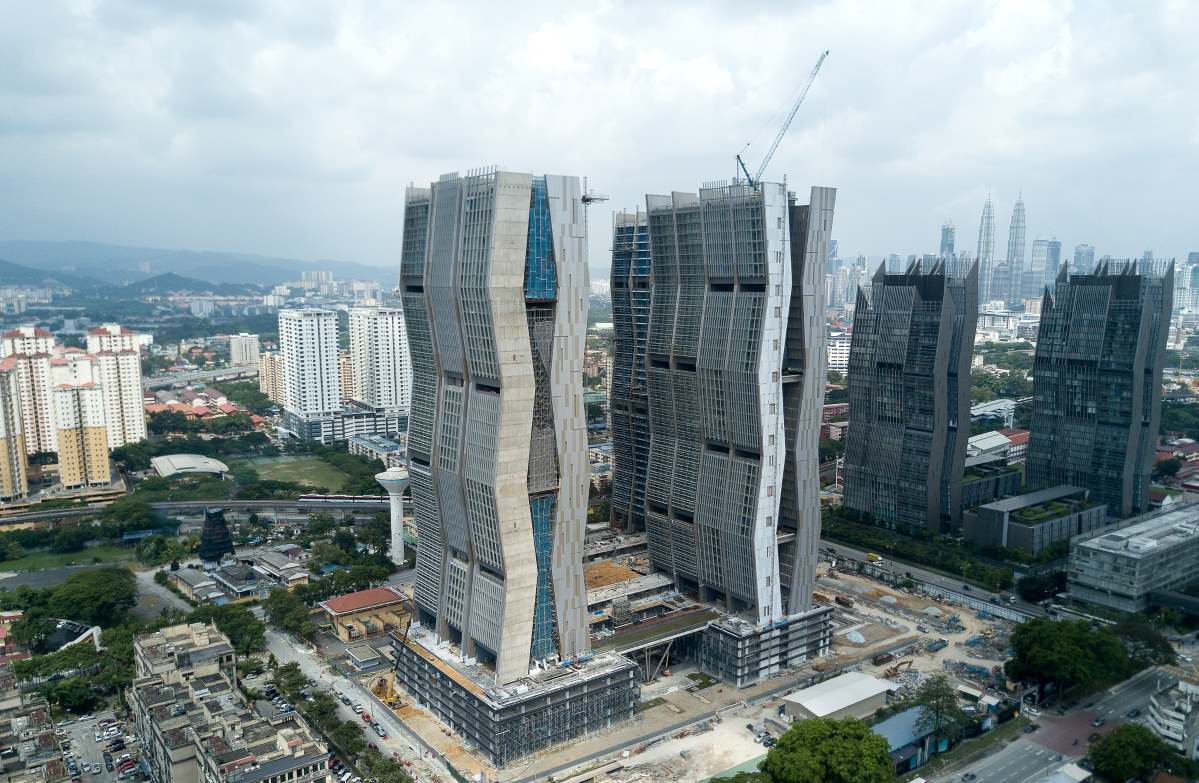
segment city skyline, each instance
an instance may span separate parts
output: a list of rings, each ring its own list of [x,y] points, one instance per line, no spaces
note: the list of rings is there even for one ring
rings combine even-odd
[[[825,48],[833,51],[767,173],[771,179],[838,185],[841,253],[880,256],[904,246],[917,253],[935,251],[935,225],[948,218],[964,229],[958,247],[968,248],[985,191],[1007,204],[1020,188],[1036,202],[1036,225],[1050,225],[1068,247],[1084,241],[1115,257],[1135,256],[1150,246],[1161,256],[1186,257],[1186,173],[1198,162],[1177,102],[1199,68],[1183,37],[1197,10],[1163,6],[1129,18],[1117,9],[1046,4],[1030,9],[949,4],[897,39],[889,31],[911,24],[904,8],[863,16],[831,3],[771,11],[771,20],[701,8],[681,21],[669,7],[646,10],[644,24],[632,26],[615,5],[555,16],[486,9],[454,27],[487,67],[468,66],[454,41],[423,52],[422,35],[451,23],[437,10],[368,12],[355,8],[286,12],[251,6],[178,13],[139,6],[84,15],[55,4],[19,7],[0,39],[20,66],[0,73],[0,86],[10,97],[0,160],[8,175],[0,206],[11,219],[3,238],[74,239],[359,261],[395,269],[403,185],[486,160],[515,169],[579,172],[612,201],[590,207],[592,278],[607,276],[610,213],[656,187],[688,188],[696,170],[733,176],[733,156],[749,140],[749,163],[758,162],[812,59]],[[712,28],[762,45],[709,51],[693,44]],[[484,129],[464,120],[463,113],[483,103],[496,119]],[[1123,189],[1146,194],[1118,211],[1105,196]],[[424,115],[432,122],[408,130],[397,118]],[[508,88],[528,97],[518,108],[502,98]],[[876,67],[879,59],[907,64],[901,72]],[[445,93],[458,96],[445,111],[433,109]],[[945,95],[958,97],[953,111],[943,111]]]

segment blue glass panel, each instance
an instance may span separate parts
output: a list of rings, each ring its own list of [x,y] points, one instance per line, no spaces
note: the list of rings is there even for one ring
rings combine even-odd
[[[544,177],[534,177],[532,183],[532,193],[529,214],[528,240],[526,254],[525,297],[530,300],[555,300],[557,284],[552,234],[548,205],[548,196]]]
[[[553,520],[556,497],[553,493],[529,498],[530,503],[537,569],[536,595],[534,610],[532,643],[530,654],[532,658],[547,658],[556,651],[553,632],[554,626],[551,563]]]

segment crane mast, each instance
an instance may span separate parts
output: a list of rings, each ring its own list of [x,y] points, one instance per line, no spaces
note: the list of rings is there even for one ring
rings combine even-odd
[[[811,71],[802,89],[755,174],[751,176],[740,154],[736,155],[736,161],[740,170],[744,175],[751,187],[759,182],[783,138],[787,132],[830,51],[826,49],[820,56]]]

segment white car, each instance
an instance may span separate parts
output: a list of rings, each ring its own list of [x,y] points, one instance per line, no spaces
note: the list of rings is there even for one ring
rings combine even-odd
[[[360,703],[356,703],[352,705],[353,712],[360,714],[364,711],[364,706]]]

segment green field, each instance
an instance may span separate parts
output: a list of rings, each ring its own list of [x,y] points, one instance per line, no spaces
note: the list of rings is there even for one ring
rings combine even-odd
[[[81,565],[90,564],[98,557],[104,565],[133,559],[134,551],[131,547],[124,547],[112,545],[102,545],[86,548],[77,552],[62,553],[40,552],[33,552],[14,560],[0,562],[0,571],[29,571],[61,567],[72,563]]]
[[[250,460],[251,464],[261,479],[292,482],[315,488],[322,487],[335,494],[349,476],[316,457],[279,457]]]

